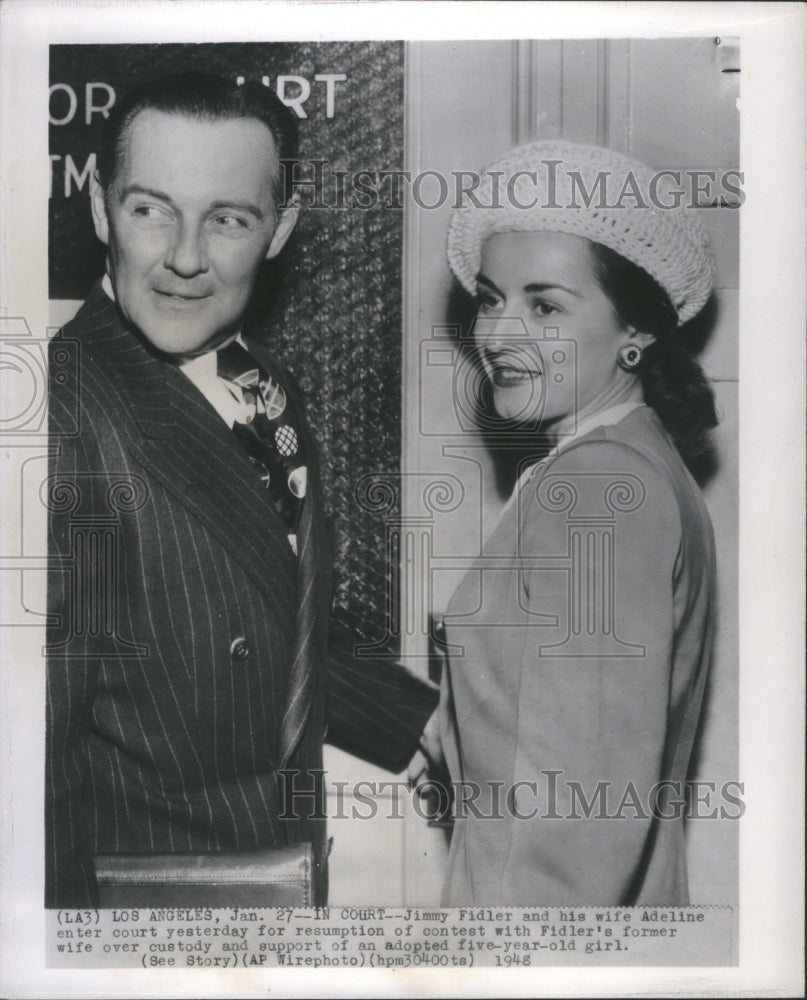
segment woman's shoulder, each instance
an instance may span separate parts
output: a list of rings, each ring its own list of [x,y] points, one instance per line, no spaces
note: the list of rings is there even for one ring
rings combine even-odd
[[[654,429],[623,427],[633,414],[619,424],[597,428],[562,447],[557,456],[543,466],[533,481],[531,516],[541,512],[563,514],[566,520],[610,518],[629,514],[633,525],[645,520],[652,525],[658,539],[666,533],[673,539],[679,536],[681,527],[678,478],[671,473],[664,438],[660,436],[656,439]]]
[[[674,444],[650,407],[643,406],[634,411],[618,423],[595,428],[562,448],[550,467],[556,472],[568,471],[614,473],[634,473],[658,480],[676,494],[683,485],[688,489],[694,485]]]
[[[623,472],[642,471],[650,475],[652,470],[666,479],[671,457],[681,461],[664,429],[653,420],[652,413],[646,406],[630,414],[617,424],[597,427],[562,446],[557,455],[546,467],[554,472]]]
[[[576,499],[565,515],[572,521],[579,515],[608,518],[628,515],[631,529],[654,539],[654,546],[666,539],[673,548],[684,537],[706,552],[713,547],[711,522],[700,490],[688,471],[673,442],[651,408],[643,407],[631,413],[618,424],[597,428],[571,442],[536,475],[532,513],[560,508],[552,502],[565,491]]]

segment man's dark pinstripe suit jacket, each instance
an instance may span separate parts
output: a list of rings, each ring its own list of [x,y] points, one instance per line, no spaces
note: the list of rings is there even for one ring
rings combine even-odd
[[[48,648],[46,791],[46,905],[79,908],[97,902],[92,854],[246,850],[312,841],[317,862],[316,899],[326,898],[325,821],[311,815],[313,799],[296,798],[298,818],[282,819],[284,796],[278,769],[297,770],[296,790],[313,788],[312,770],[321,769],[325,724],[331,741],[395,771],[404,766],[437,699],[433,688],[404,669],[352,658],[350,640],[329,629],[331,553],[321,500],[314,444],[305,428],[309,484],[298,535],[299,558],[293,556],[283,526],[248,459],[219,415],[176,367],[154,356],[122,322],[100,284],[51,346],[49,510]],[[294,386],[259,345],[249,344],[254,354],[284,385]]]

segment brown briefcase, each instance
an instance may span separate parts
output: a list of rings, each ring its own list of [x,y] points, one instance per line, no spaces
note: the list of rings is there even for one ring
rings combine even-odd
[[[179,854],[116,854],[96,855],[95,863],[101,908],[149,906],[265,907],[272,906],[309,907],[313,899],[313,861],[311,844],[259,851]]]

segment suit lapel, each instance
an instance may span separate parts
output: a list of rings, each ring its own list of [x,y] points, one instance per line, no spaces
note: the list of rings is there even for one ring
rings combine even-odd
[[[298,595],[297,632],[288,689],[287,703],[281,727],[280,744],[281,768],[287,766],[300,740],[311,709],[317,682],[317,669],[327,628],[329,577],[329,553],[325,538],[325,522],[321,498],[321,488],[316,445],[305,419],[300,398],[286,373],[279,373],[272,359],[261,345],[251,342],[248,348],[265,368],[284,386],[294,405],[304,439],[308,477],[308,486],[297,535],[298,555]]]
[[[168,492],[194,516],[241,565],[264,596],[271,601],[280,586],[294,586],[294,562],[285,530],[265,491],[256,481],[255,472],[229,429],[214,410],[205,412],[208,405],[196,388],[180,373],[176,371],[175,401],[176,437],[166,440],[144,439],[130,446],[131,453]]]
[[[123,392],[140,433],[133,436],[128,446],[133,458],[206,528],[243,567],[259,590],[271,601],[279,586],[294,586],[294,565],[285,530],[265,491],[257,484],[253,468],[226,424],[195,386],[176,367],[153,356],[119,319],[115,306],[98,287],[84,306],[95,314],[87,347],[103,352],[110,373]]]

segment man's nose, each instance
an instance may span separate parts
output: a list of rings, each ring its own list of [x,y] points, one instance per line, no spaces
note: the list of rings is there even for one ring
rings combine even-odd
[[[165,266],[184,278],[189,278],[208,270],[208,259],[206,243],[200,228],[189,221],[183,220],[178,225],[175,231],[173,239],[167,250],[165,261]]]

